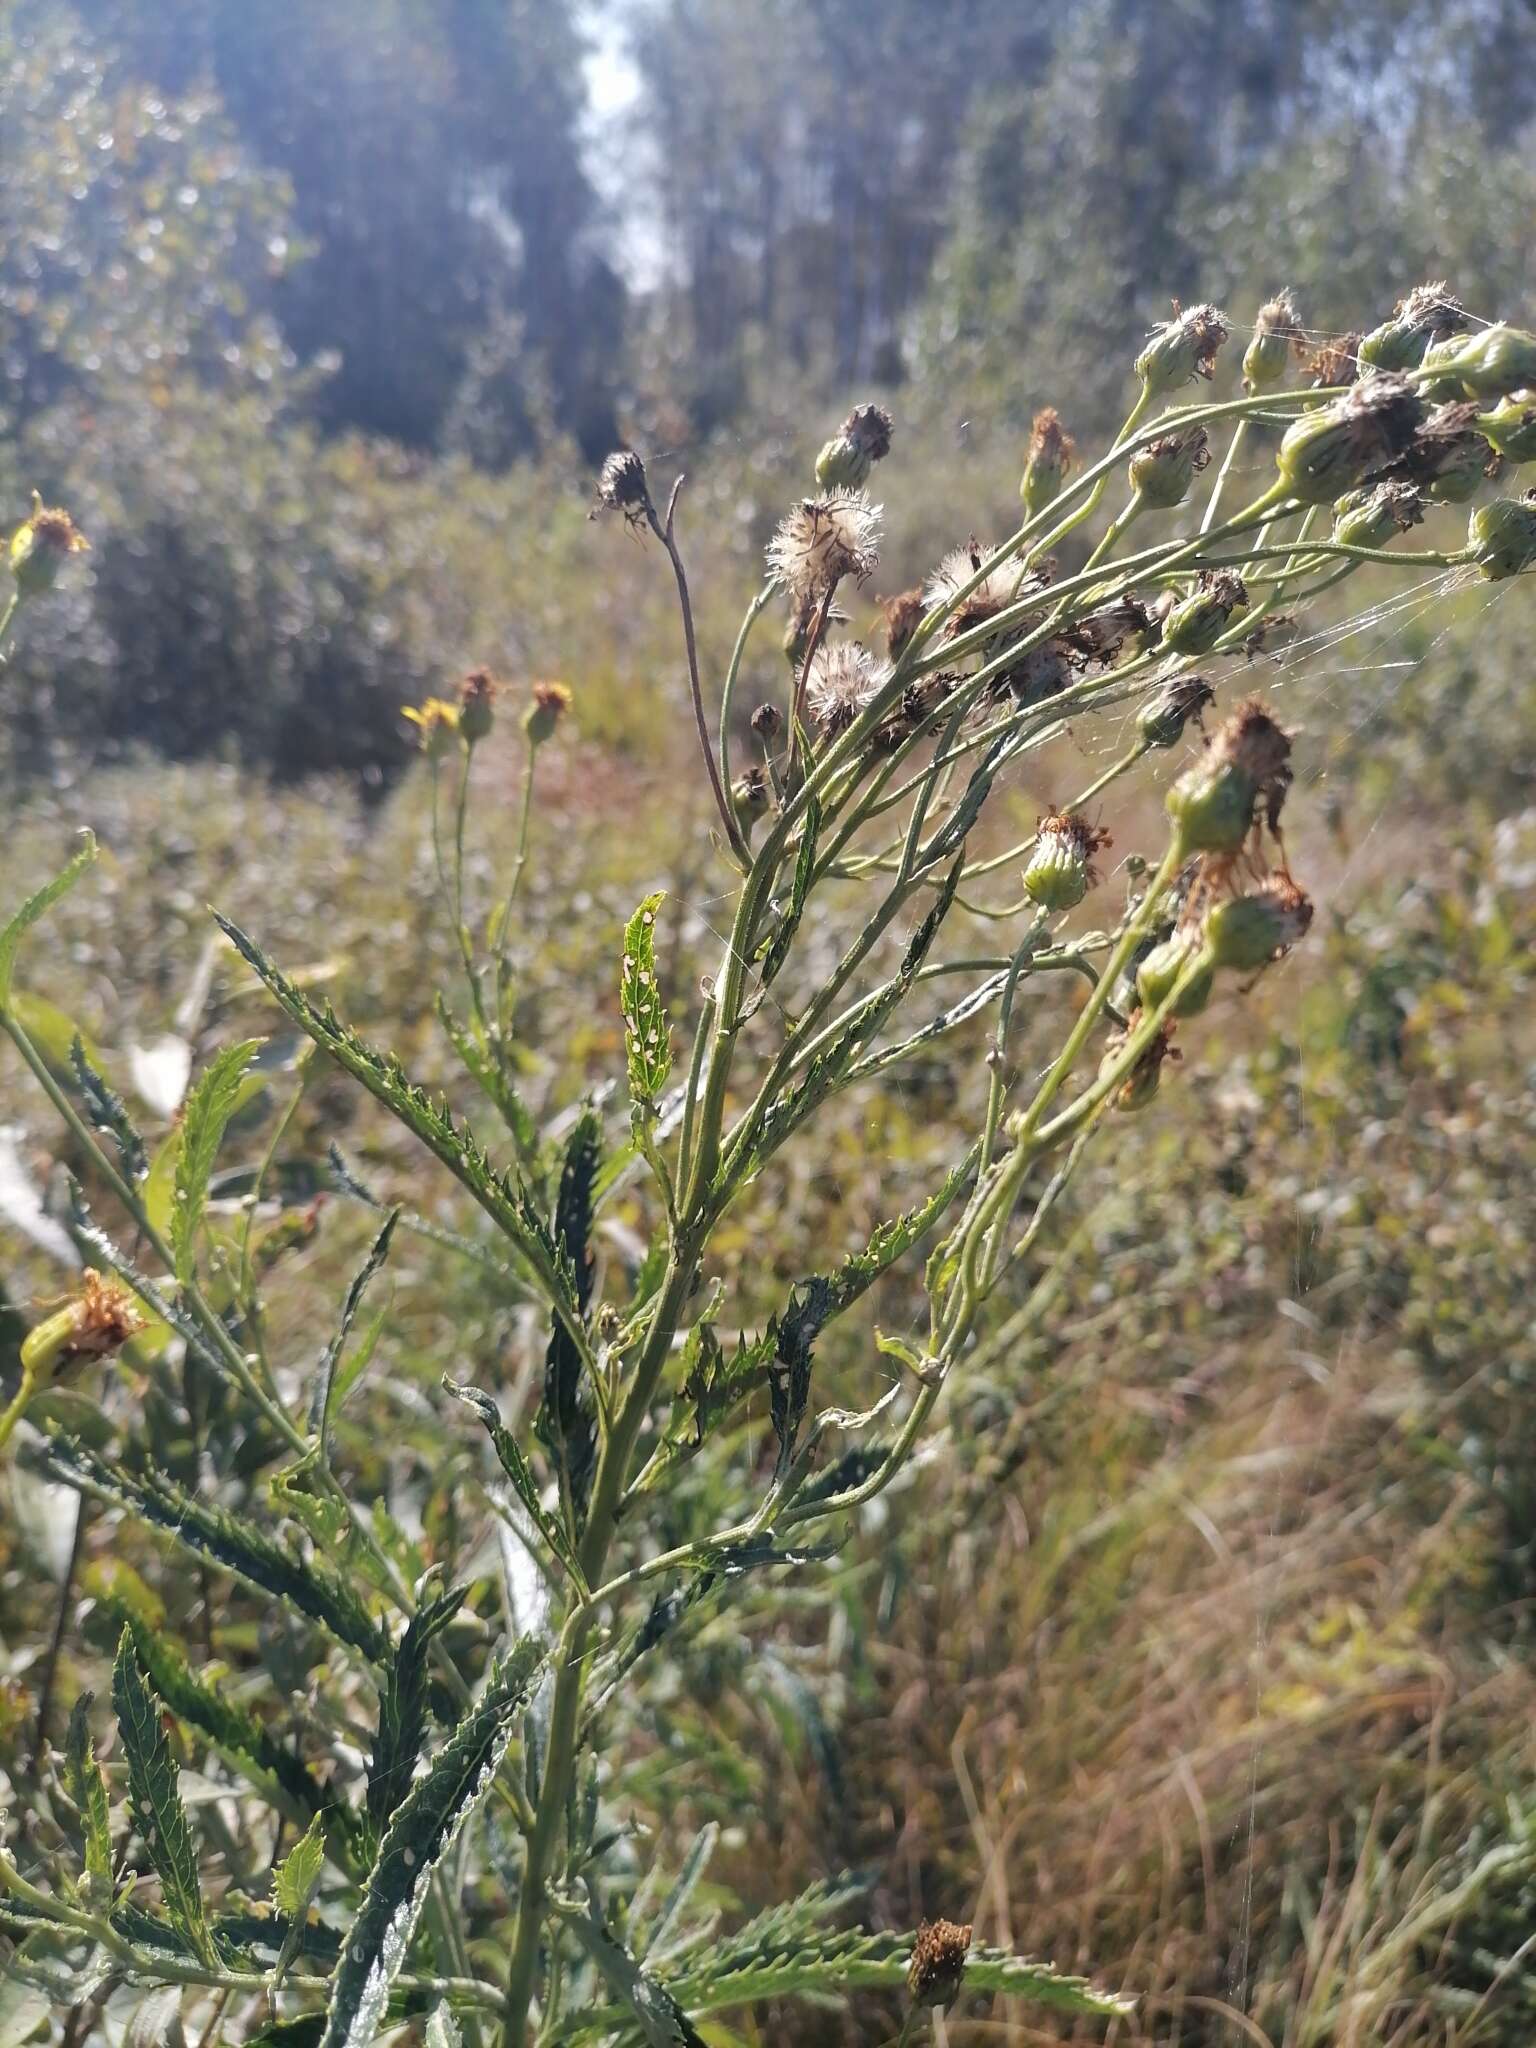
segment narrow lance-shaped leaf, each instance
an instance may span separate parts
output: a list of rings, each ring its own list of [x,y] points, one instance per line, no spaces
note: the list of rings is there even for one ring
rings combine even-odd
[[[33,1455],[33,1462],[50,1478],[111,1505],[124,1508],[201,1557],[284,1602],[381,1666],[389,1661],[389,1641],[348,1582],[319,1559],[300,1560],[254,1524],[188,1494],[153,1470],[139,1474],[104,1459],[79,1439],[56,1432]]]
[[[679,2002],[659,1980],[647,1971],[604,1924],[599,1908],[594,1900],[588,1914],[574,1909],[561,1915],[565,1924],[586,1951],[605,1983],[627,2008],[649,2048],[707,2048]]]
[[[658,990],[655,966],[654,930],[657,911],[664,900],[664,891],[648,895],[636,909],[625,930],[620,1000],[624,1019],[629,1088],[636,1113],[651,1114],[670,1072],[672,1052],[667,1015]]]
[[[517,1441],[503,1423],[494,1400],[482,1390],[456,1383],[445,1376],[441,1385],[450,1395],[474,1409],[486,1430],[503,1470],[522,1504],[557,1557],[574,1573],[580,1575],[575,1554],[563,1530],[545,1511],[532,1473]]]
[[[71,1713],[65,1749],[65,1787],[78,1811],[83,1836],[86,1895],[91,1905],[100,1906],[112,1902],[113,1880],[108,1794],[105,1779],[95,1755],[88,1717],[95,1696],[90,1691],[80,1694]]]
[[[760,975],[761,984],[765,988],[774,980],[787,958],[802,917],[813,879],[822,811],[819,800],[813,795],[808,797],[789,903],[781,920],[764,947]]]
[[[169,1917],[207,1967],[216,1966],[218,1959],[203,1910],[194,1840],[179,1791],[177,1770],[161,1721],[160,1703],[151,1692],[141,1671],[130,1633],[124,1629],[113,1668],[113,1700],[128,1766],[131,1809],[160,1885]]]
[[[496,1170],[468,1128],[456,1129],[444,1107],[433,1103],[422,1089],[410,1081],[397,1059],[377,1052],[328,1009],[319,1010],[238,926],[215,912],[216,921],[291,1019],[413,1133],[461,1183],[503,1232],[539,1280],[556,1311],[579,1341],[580,1317],[550,1229],[527,1187]]]
[[[376,1830],[382,1831],[408,1790],[422,1747],[426,1728],[428,1699],[428,1660],[431,1644],[458,1612],[466,1596],[466,1589],[450,1589],[423,1603],[407,1624],[380,1696],[378,1730],[367,1780],[366,1811]]]
[[[97,844],[93,833],[86,829],[80,836],[80,846],[63,870],[28,898],[0,932],[0,1014],[9,1008],[16,956],[22,939],[28,930],[44,916],[50,907],[70,890],[96,858]]]
[[[319,1442],[321,1458],[328,1463],[331,1455],[330,1432],[337,1404],[338,1372],[342,1354],[367,1290],[389,1255],[393,1235],[401,1212],[392,1208],[347,1292],[336,1331],[322,1354],[310,1411],[310,1430]]]
[[[94,1128],[110,1136],[116,1146],[124,1172],[129,1180],[136,1183],[148,1173],[148,1161],[143,1141],[127,1110],[125,1103],[89,1059],[80,1034],[76,1032],[71,1043],[70,1060],[89,1120]]]
[[[177,1275],[184,1282],[192,1277],[197,1236],[206,1202],[208,1184],[225,1130],[237,1105],[244,1071],[263,1041],[256,1038],[225,1049],[194,1085],[186,1104],[176,1164],[175,1189],[170,1231]]]
[[[427,1773],[414,1784],[390,1822],[335,1972],[321,2048],[369,2048],[384,2016],[391,1985],[403,1967],[431,1878],[490,1784],[506,1752],[542,1661],[540,1645],[524,1638],[497,1667],[479,1701],[465,1715]]]

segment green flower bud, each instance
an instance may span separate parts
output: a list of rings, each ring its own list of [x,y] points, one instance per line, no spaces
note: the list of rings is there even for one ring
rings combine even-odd
[[[816,479],[822,489],[857,489],[866,482],[874,464],[889,452],[893,425],[890,413],[874,403],[853,408],[838,433],[824,444],[816,462]]]
[[[1252,396],[1279,384],[1284,377],[1292,345],[1302,338],[1298,311],[1292,293],[1287,289],[1261,307],[1256,318],[1254,333],[1243,358],[1244,389]]]
[[[1210,378],[1217,354],[1230,332],[1225,316],[1214,306],[1205,304],[1175,314],[1175,318],[1154,330],[1133,365],[1149,397],[1165,396],[1176,391],[1196,377]]]
[[[1195,970],[1170,1012],[1179,1018],[1198,1015],[1208,1004],[1214,983],[1215,964],[1196,932],[1182,926],[1148,953],[1137,968],[1136,987],[1141,1006],[1150,1011],[1159,1007],[1171,994],[1186,970]]]
[[[1443,280],[1417,286],[1394,308],[1394,315],[1360,340],[1357,353],[1362,364],[1384,372],[1405,372],[1419,366],[1428,347],[1464,330],[1469,322],[1464,310]]]
[[[1260,804],[1271,829],[1275,831],[1292,774],[1288,764],[1292,742],[1256,699],[1239,707],[1200,756],[1170,789],[1165,804],[1174,825],[1175,846],[1180,861],[1196,853],[1235,854],[1241,850],[1252,832]]]
[[[1422,361],[1421,373],[1458,384],[1471,397],[1490,399],[1536,387],[1536,335],[1501,322],[1475,334],[1457,336],[1429,347]]]
[[[1210,907],[1204,921],[1204,945],[1215,966],[1251,973],[1284,955],[1307,931],[1314,915],[1311,900],[1287,877],[1247,895],[1221,899]]]
[[[69,513],[61,508],[45,507],[38,492],[32,494],[32,514],[16,531],[9,542],[8,561],[20,596],[27,599],[50,591],[67,556],[88,551],[89,543],[75,526]]]
[[[459,729],[466,743],[472,747],[490,734],[494,720],[494,700],[498,686],[488,670],[482,668],[469,672],[460,684]]]
[[[1281,478],[1292,496],[1307,504],[1326,504],[1399,456],[1413,436],[1423,416],[1423,404],[1404,378],[1376,375],[1362,381],[1340,399],[1295,421],[1284,434],[1276,460]]]
[[[1477,428],[1495,450],[1513,464],[1519,465],[1536,460],[1536,399],[1527,394],[1520,398],[1506,397],[1495,410],[1478,415]]]
[[[1143,741],[1152,748],[1167,749],[1178,743],[1190,718],[1199,720],[1205,707],[1214,701],[1214,691],[1205,678],[1192,674],[1177,674],[1167,678],[1143,704],[1138,714],[1138,730]]]
[[[733,814],[744,839],[749,841],[755,824],[770,809],[771,793],[765,771],[759,766],[752,766],[737,778],[731,787],[731,801]]]
[[[1380,549],[1398,534],[1423,521],[1422,497],[1410,484],[1388,481],[1347,494],[1336,502],[1332,539],[1340,544],[1371,549]]]
[[[1211,460],[1207,431],[1202,425],[1156,437],[1132,454],[1127,469],[1132,490],[1153,508],[1172,509],[1184,501],[1196,475],[1205,469]]]
[[[572,698],[570,687],[558,681],[535,681],[532,690],[532,701],[524,717],[524,731],[529,744],[536,748],[552,737],[569,708]]]
[[[1109,835],[1073,813],[1052,813],[1039,822],[1035,846],[1022,878],[1025,891],[1043,910],[1055,914],[1076,906],[1100,878],[1092,863],[1093,853],[1112,844]]]
[[[1468,549],[1481,574],[1488,580],[1501,580],[1522,573],[1536,564],[1536,491],[1518,500],[1500,499],[1475,509],[1469,521]]]
[[[1043,511],[1058,497],[1075,458],[1075,443],[1063,427],[1054,408],[1042,408],[1033,420],[1020,493],[1026,512],[1031,516]]]
[[[1210,652],[1227,627],[1234,613],[1246,609],[1249,602],[1245,586],[1237,575],[1231,571],[1201,572],[1194,589],[1172,607],[1163,626],[1163,645],[1172,653],[1197,657]]]

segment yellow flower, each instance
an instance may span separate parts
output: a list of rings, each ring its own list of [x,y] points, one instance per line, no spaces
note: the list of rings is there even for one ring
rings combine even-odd
[[[440,759],[459,735],[461,720],[460,705],[435,697],[428,697],[421,707],[402,706],[402,715],[418,728],[418,742],[421,750],[431,759]]]
[[[89,544],[65,509],[45,507],[38,492],[32,492],[32,513],[11,538],[8,551],[9,564],[21,597],[40,595],[52,588],[64,557],[88,551]]]

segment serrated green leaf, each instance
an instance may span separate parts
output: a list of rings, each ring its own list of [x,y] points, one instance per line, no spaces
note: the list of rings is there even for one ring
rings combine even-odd
[[[336,1017],[333,1009],[319,1010],[240,928],[216,912],[215,919],[285,1012],[348,1073],[359,1082],[434,1154],[495,1222],[528,1265],[576,1341],[584,1341],[579,1310],[562,1267],[553,1234],[527,1187],[495,1169],[467,1126],[456,1130],[444,1105],[434,1104],[422,1089],[410,1081],[397,1058],[379,1053]]]
[[[817,845],[822,815],[821,804],[814,794],[808,797],[789,903],[781,920],[764,947],[760,973],[760,984],[765,988],[774,980],[785,962],[802,918],[814,874]]]
[[[331,1456],[331,1427],[338,1404],[338,1371],[342,1354],[368,1287],[389,1256],[392,1240],[401,1212],[392,1208],[346,1294],[337,1328],[321,1357],[310,1413],[310,1433],[316,1438],[322,1460],[328,1464]],[[349,1384],[355,1384],[357,1373],[351,1374]]]
[[[80,1033],[76,1032],[70,1045],[70,1062],[92,1127],[111,1137],[117,1149],[124,1173],[135,1184],[148,1174],[148,1162],[143,1141],[128,1112],[124,1102],[89,1059]]]
[[[101,1768],[96,1758],[88,1718],[95,1697],[89,1690],[79,1696],[71,1713],[65,1748],[65,1786],[79,1814],[82,1829],[87,1900],[98,1908],[112,1901],[113,1879],[108,1792]]]
[[[28,898],[0,932],[0,1013],[9,1008],[15,961],[20,944],[27,931],[45,915],[49,908],[70,890],[96,858],[97,846],[94,834],[87,830],[81,833],[79,847],[63,870]]]
[[[624,1020],[629,1087],[636,1113],[648,1114],[653,1110],[671,1069],[670,1027],[656,981],[654,931],[657,910],[665,899],[665,891],[646,896],[626,926],[621,977],[621,1003]]]
[[[445,1375],[442,1384],[445,1391],[474,1410],[486,1430],[504,1472],[521,1502],[547,1543],[569,1570],[580,1576],[575,1554],[563,1528],[543,1508],[536,1482],[519,1445],[503,1423],[493,1397],[478,1389],[456,1383]]]
[[[203,1910],[195,1845],[179,1789],[178,1774],[161,1721],[160,1704],[147,1685],[137,1657],[131,1632],[124,1628],[113,1669],[113,1701],[129,1773],[130,1803],[134,1821],[159,1881],[167,1914],[207,1967],[217,1967],[218,1958]]]
[[[200,1732],[217,1752],[255,1784],[272,1803],[296,1822],[306,1823],[329,1806],[327,1795],[305,1764],[271,1734],[251,1713],[232,1699],[227,1688],[210,1685],[193,1672],[166,1634],[151,1628],[131,1610],[109,1599],[108,1606],[131,1639],[141,1670],[169,1712]]]
[[[307,1913],[322,1872],[325,1856],[325,1835],[320,1817],[317,1813],[305,1831],[273,1873],[272,1900],[276,1910],[291,1920],[302,1920]]]
[[[424,1743],[428,1705],[428,1660],[432,1641],[448,1626],[463,1604],[467,1589],[448,1589],[420,1605],[406,1626],[380,1695],[378,1728],[367,1779],[366,1812],[375,1829],[382,1832],[408,1790]]]
[[[707,2048],[682,2006],[667,1987],[643,1967],[606,1926],[594,1901],[589,1914],[571,1910],[562,1915],[565,1924],[591,1958],[600,1976],[631,2015],[649,2048]]]
[[[226,1510],[190,1495],[152,1469],[140,1475],[102,1458],[79,1440],[55,1433],[29,1454],[32,1462],[49,1477],[101,1501],[129,1510],[150,1526],[248,1584],[279,1599],[381,1667],[387,1664],[391,1650],[386,1636],[349,1583],[319,1559],[299,1559],[259,1528]]]
[[[486,1792],[505,1754],[544,1657],[539,1644],[525,1637],[497,1667],[478,1702],[464,1716],[426,1774],[416,1781],[392,1818],[345,1942],[328,2005],[322,2048],[369,2048],[383,2017],[391,1985],[403,1966],[431,1877]]]
[[[185,1283],[193,1276],[197,1236],[206,1200],[208,1183],[227,1124],[238,1105],[243,1077],[262,1040],[252,1039],[225,1049],[202,1074],[187,1097],[176,1163],[174,1200],[170,1220],[170,1235],[177,1277]]]

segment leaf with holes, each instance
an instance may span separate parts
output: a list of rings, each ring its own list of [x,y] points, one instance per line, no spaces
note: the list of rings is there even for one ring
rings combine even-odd
[[[625,930],[621,988],[629,1085],[636,1114],[651,1114],[671,1070],[670,1027],[656,982],[654,932],[657,911],[664,900],[664,891],[648,895],[635,911]]]

